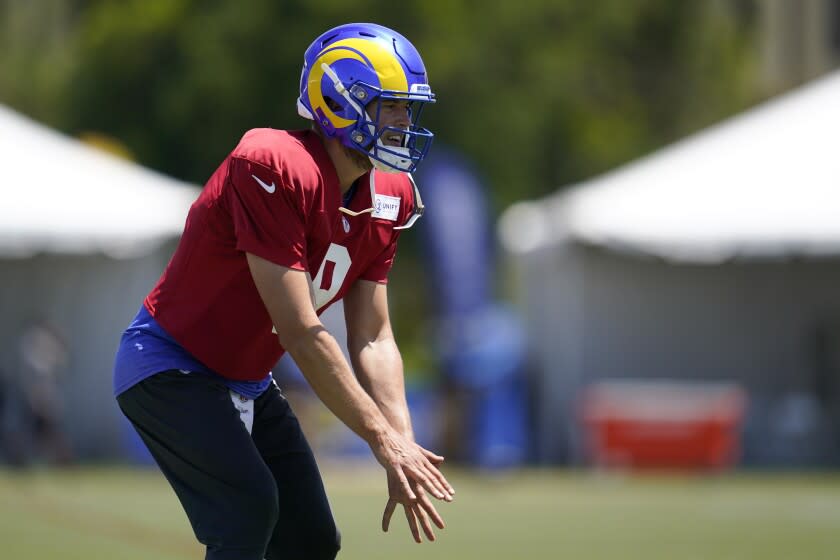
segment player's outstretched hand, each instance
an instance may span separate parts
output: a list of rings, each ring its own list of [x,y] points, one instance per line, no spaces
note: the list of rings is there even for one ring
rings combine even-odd
[[[395,431],[388,431],[370,445],[374,455],[387,472],[389,484],[389,501],[383,519],[383,528],[387,528],[386,517],[389,522],[397,502],[410,507],[405,513],[415,513],[408,521],[416,540],[420,538],[419,531],[415,529],[418,516],[422,525],[424,520],[429,521],[423,514],[429,514],[438,525],[437,520],[443,521],[432,506],[426,492],[441,500],[452,501],[454,490],[437,466],[443,461],[442,457],[427,450]]]
[[[418,497],[411,488],[409,480],[415,481],[437,499],[451,501],[454,490],[436,466],[443,462],[444,458],[422,447],[393,430],[383,433],[370,445],[376,458],[389,474],[395,476],[405,495],[412,501],[417,501]]]
[[[415,542],[421,543],[422,539],[420,531],[420,526],[429,541],[435,541],[435,535],[429,519],[440,529],[446,528],[444,522],[423,488],[417,485],[416,481],[410,481],[409,485],[417,497],[416,501],[409,500],[397,478],[388,473],[388,485],[389,497],[384,510],[382,522],[382,530],[387,533],[391,518],[398,503],[403,506],[405,515]]]

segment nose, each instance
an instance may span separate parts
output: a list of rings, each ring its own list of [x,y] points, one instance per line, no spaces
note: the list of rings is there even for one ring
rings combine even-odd
[[[395,126],[399,128],[407,129],[410,124],[410,119],[409,114],[407,108],[400,108],[395,111],[393,121]]]
[[[392,125],[398,128],[408,129],[411,123],[410,110],[407,103],[399,103],[390,107],[388,118]]]

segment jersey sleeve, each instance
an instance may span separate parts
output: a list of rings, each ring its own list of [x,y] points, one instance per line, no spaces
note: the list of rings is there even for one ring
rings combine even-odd
[[[306,270],[306,260],[305,223],[301,195],[293,187],[284,183],[279,175],[267,167],[242,158],[232,157],[230,163],[228,191],[226,197],[228,209],[232,218],[237,250],[254,254],[273,263],[293,269]]]

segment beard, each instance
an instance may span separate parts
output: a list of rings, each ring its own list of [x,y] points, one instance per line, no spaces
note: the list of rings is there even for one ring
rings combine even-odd
[[[368,156],[357,150],[346,146],[342,144],[342,148],[345,154],[354,164],[358,168],[366,172],[370,171],[374,167]]]
[[[367,154],[355,149],[348,147],[339,141],[339,145],[344,155],[360,170],[366,173],[372,170],[374,166]],[[320,137],[322,142],[326,142],[329,137],[322,129],[317,122],[313,123],[313,128]]]

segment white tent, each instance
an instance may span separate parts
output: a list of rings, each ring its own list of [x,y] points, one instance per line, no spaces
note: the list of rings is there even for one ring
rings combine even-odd
[[[588,244],[654,255],[670,260],[696,262],[722,261],[741,255],[746,257],[834,254],[840,253],[840,109],[840,71],[605,175],[580,184],[539,206],[529,203],[512,207],[501,221],[502,240],[514,251],[528,250],[567,236]]]
[[[840,249],[840,71],[617,169],[539,201],[519,203],[504,213],[499,225],[500,237],[519,280],[529,334],[538,367],[539,456],[548,461],[579,459],[581,446],[575,430],[576,399],[583,387],[603,379],[669,379],[737,382],[751,397],[745,446],[747,461],[753,464],[840,464],[840,454],[832,443],[840,433]]]
[[[148,252],[182,231],[187,209],[198,194],[195,188],[137,165],[117,159],[32,121],[0,105],[0,159],[4,170],[0,178],[0,255],[24,256],[40,252],[63,253],[82,253],[103,252],[112,256],[131,256]]]
[[[111,376],[114,355],[121,332],[126,327],[164,267],[183,228],[188,209],[200,190],[194,187],[108,155],[58,133],[0,106],[0,262],[0,381],[11,380],[18,385],[25,383],[28,375],[20,344],[27,327],[44,320],[57,329],[66,342],[69,361],[60,373],[64,402],[63,423],[81,457],[113,457],[125,448],[126,430],[112,395]]]

